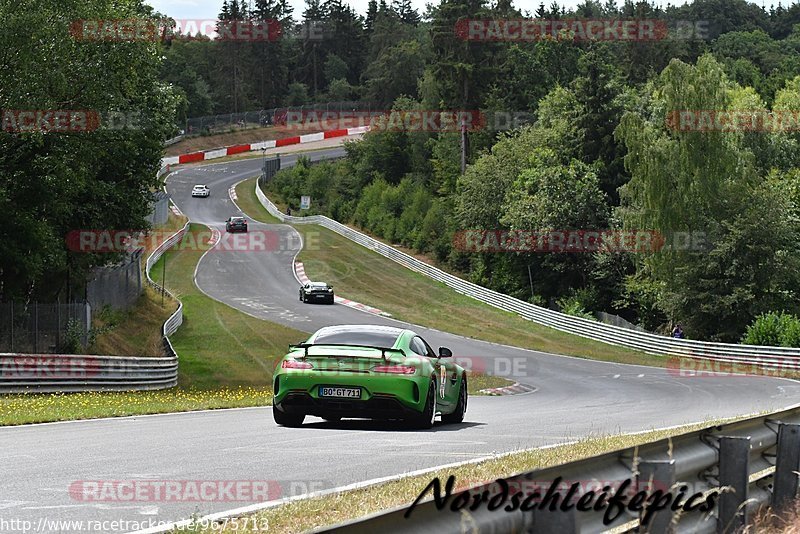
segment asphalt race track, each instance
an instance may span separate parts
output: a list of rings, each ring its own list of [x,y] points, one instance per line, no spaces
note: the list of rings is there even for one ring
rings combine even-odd
[[[800,399],[800,384],[787,380],[753,377],[679,377],[664,369],[596,362],[495,345],[424,328],[413,327],[433,345],[449,346],[456,356],[478,357],[487,367],[516,372],[513,379],[537,387],[535,392],[515,396],[471,398],[463,425],[437,425],[430,431],[409,431],[385,424],[357,420],[331,424],[310,416],[302,429],[276,427],[268,407],[0,428],[0,460],[5,477],[0,496],[0,518],[32,521],[85,520],[172,521],[252,504],[248,502],[84,502],[69,495],[69,487],[77,481],[148,479],[169,480],[267,480],[280,489],[279,497],[320,490],[516,449],[562,442],[594,434],[632,432],[788,407]],[[196,272],[196,284],[210,296],[254,316],[309,332],[326,325],[351,323],[402,324],[392,319],[376,316],[341,305],[309,305],[300,303],[291,263],[301,244],[291,227],[250,222],[250,230],[269,230],[279,234],[277,251],[206,253]],[[167,191],[190,219],[224,232],[224,219],[240,213],[228,195],[230,186],[259,173],[262,162],[261,158],[182,168],[170,177]],[[209,184],[211,195],[209,199],[192,199],[188,191],[197,183]],[[341,156],[342,148],[313,152],[313,159]],[[294,163],[296,155],[282,157],[283,168]],[[61,525],[62,532],[80,532],[78,528]],[[380,301],[363,303],[381,308]],[[53,527],[38,532],[59,531]]]

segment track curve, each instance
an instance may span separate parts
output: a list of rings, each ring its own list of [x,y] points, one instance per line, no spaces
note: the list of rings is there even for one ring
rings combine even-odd
[[[328,488],[506,451],[561,442],[591,435],[638,431],[788,407],[800,399],[800,384],[787,380],[751,377],[680,378],[664,369],[608,363],[548,354],[473,340],[426,328],[413,327],[434,345],[448,345],[457,356],[484,356],[490,361],[519,361],[514,378],[537,387],[534,393],[506,397],[472,398],[463,425],[436,425],[432,431],[402,431],[376,422],[348,421],[334,425],[312,417],[301,429],[287,429],[274,425],[269,407],[5,428],[0,428],[0,456],[9,467],[0,502],[4,517],[39,518],[171,521],[238,507],[249,503],[205,502],[92,503],[75,501],[67,491],[75,480],[154,478],[164,480],[277,480],[283,496]],[[292,261],[301,243],[290,226],[251,223],[251,230],[276,231],[280,246],[270,252],[206,254],[197,266],[195,282],[208,295],[252,315],[309,332],[326,325],[348,323],[401,324],[393,319],[371,315],[342,305],[312,306],[298,302]],[[260,158],[179,169],[169,177],[168,191],[178,206],[192,220],[224,232],[224,219],[241,213],[226,192],[237,182],[260,173]],[[188,192],[195,183],[207,183],[213,192],[209,199],[192,199]],[[313,159],[341,156],[341,147],[309,154]],[[283,167],[295,163],[295,155],[283,156]],[[381,302],[364,302],[379,307]]]

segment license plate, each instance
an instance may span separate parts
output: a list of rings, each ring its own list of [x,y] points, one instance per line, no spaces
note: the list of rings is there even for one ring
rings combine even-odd
[[[360,399],[361,393],[360,388],[333,387],[321,386],[319,388],[319,397],[335,397],[356,399]]]

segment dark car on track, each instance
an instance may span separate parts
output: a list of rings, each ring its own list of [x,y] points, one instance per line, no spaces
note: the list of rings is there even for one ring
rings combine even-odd
[[[330,304],[334,304],[334,294],[333,287],[324,282],[307,282],[299,289],[299,300],[305,303],[310,302],[325,302]]]
[[[246,232],[248,231],[247,220],[243,217],[230,217],[226,222],[226,232],[234,232],[239,231]]]

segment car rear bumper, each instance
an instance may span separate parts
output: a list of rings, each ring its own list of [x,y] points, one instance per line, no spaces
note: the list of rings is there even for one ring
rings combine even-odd
[[[334,398],[315,398],[305,392],[289,392],[281,403],[277,404],[274,408],[292,414],[302,414],[323,417],[357,417],[375,419],[405,419],[419,415],[420,412],[405,405],[394,396],[378,394],[367,400],[358,400]]]
[[[360,417],[382,419],[402,419],[422,412],[424,408],[429,379],[418,375],[404,376],[376,373],[359,373],[344,371],[333,372],[319,371],[284,371],[276,374],[274,386],[275,395],[273,401],[274,408],[290,413],[320,416]],[[361,389],[361,399],[353,399],[334,397],[319,397],[319,386],[357,387]]]
[[[334,302],[334,295],[330,293],[314,293],[308,294],[308,293],[304,295],[308,302]]]

